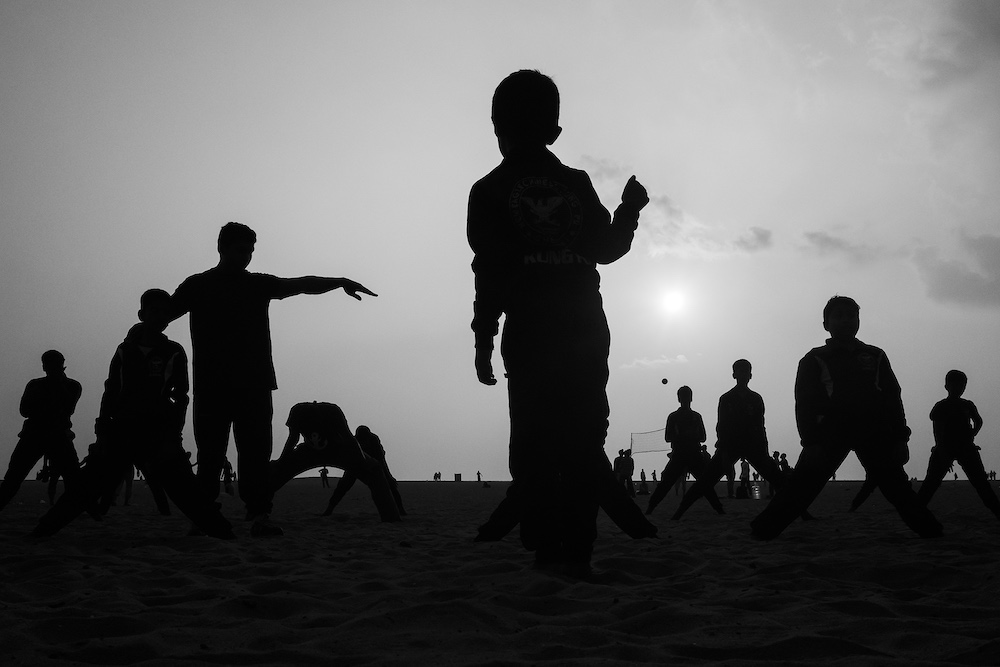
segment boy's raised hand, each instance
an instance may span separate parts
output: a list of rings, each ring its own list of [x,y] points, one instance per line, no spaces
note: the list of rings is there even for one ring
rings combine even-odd
[[[622,194],[622,203],[634,208],[639,211],[650,201],[645,187],[639,183],[633,174],[626,184]]]

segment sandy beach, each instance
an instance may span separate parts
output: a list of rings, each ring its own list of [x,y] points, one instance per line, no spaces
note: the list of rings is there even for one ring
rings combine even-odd
[[[46,508],[43,484],[29,481],[0,517],[0,663],[7,665],[333,664],[337,665],[502,664],[869,665],[994,665],[1000,663],[1000,574],[1000,527],[966,482],[945,483],[931,505],[947,529],[944,538],[924,541],[910,534],[878,492],[856,514],[846,512],[859,482],[831,483],[811,509],[816,521],[795,524],[773,543],[751,541],[747,524],[766,500],[723,500],[729,514],[720,517],[701,501],[678,523],[668,519],[680,498],[671,492],[652,519],[661,528],[658,540],[631,540],[602,515],[594,563],[600,574],[590,582],[534,571],[515,534],[498,543],[472,543],[476,528],[503,496],[506,483],[403,482],[400,489],[410,514],[399,524],[381,524],[365,488],[355,487],[331,518],[319,516],[328,496],[318,479],[295,480],[278,494],[273,518],[286,530],[283,538],[251,539],[240,502],[224,495],[224,512],[234,521],[239,540],[228,542],[186,535],[188,525],[183,516],[159,517],[144,483],[137,483],[130,507],[114,507],[101,524],[84,515],[54,538],[36,542],[21,540]]]

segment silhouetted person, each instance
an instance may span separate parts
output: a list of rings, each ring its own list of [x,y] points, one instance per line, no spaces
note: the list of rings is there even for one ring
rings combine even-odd
[[[749,462],[745,459],[741,459],[740,467],[741,465],[740,479],[740,488],[737,497],[741,497],[744,499],[748,499],[750,495],[750,481],[751,475]]]
[[[148,481],[161,485],[176,506],[205,534],[225,539],[233,538],[230,524],[198,486],[181,442],[187,407],[189,386],[186,354],[180,345],[170,340],[162,333],[170,320],[170,295],[163,290],[151,289],[142,294],[138,315],[140,323],[132,327],[112,358],[95,427],[97,440],[80,475],[80,483],[69,489],[40,521],[33,534],[37,536],[54,534],[95,503],[102,495],[112,492],[134,465],[141,470]]]
[[[795,385],[795,414],[802,450],[789,481],[779,490],[763,512],[751,522],[753,536],[764,539],[776,538],[816,497],[853,448],[865,470],[908,526],[923,537],[940,536],[942,526],[917,498],[903,469],[908,457],[909,428],[906,423],[899,384],[883,351],[856,339],[860,323],[858,303],[847,297],[835,296],[824,306],[823,328],[831,334],[825,345],[812,350],[799,361]]]
[[[669,414],[666,423],[664,437],[666,442],[670,443],[671,451],[668,462],[661,474],[661,480],[649,499],[646,514],[651,514],[677,480],[685,479],[688,472],[698,480],[709,473],[709,465],[701,446],[707,437],[702,416],[691,408],[693,393],[689,386],[683,386],[677,390],[677,398],[680,405],[679,409]],[[705,486],[702,493],[717,512],[721,514],[725,513],[715,492],[714,484]]]
[[[329,479],[329,472],[328,468],[324,467],[320,469],[320,474],[321,484],[322,488],[330,488]]]
[[[257,235],[247,226],[232,221],[221,228],[218,240],[219,263],[216,267],[187,278],[174,293],[174,318],[189,312],[194,368],[194,434],[198,451],[198,478],[209,497],[214,500],[219,494],[219,476],[224,463],[231,428],[238,453],[239,494],[246,506],[248,518],[255,521],[250,533],[255,536],[280,535],[283,531],[269,520],[274,495],[269,480],[269,463],[272,452],[272,391],[277,388],[271,350],[268,310],[271,301],[301,294],[321,294],[340,288],[355,299],[361,300],[360,294],[376,295],[360,284],[344,278],[314,277],[284,278],[246,271],[254,251]]]
[[[639,489],[637,492],[638,495],[649,495],[649,490],[647,482],[647,478],[644,469],[640,469],[640,480]]]
[[[778,453],[774,452],[774,458],[768,454],[768,443],[765,425],[765,407],[762,397],[748,386],[753,373],[751,363],[745,359],[738,359],[732,366],[736,386],[719,397],[718,408],[716,453],[705,475],[695,483],[685,495],[672,518],[679,519],[694,502],[704,494],[707,488],[713,488],[725,473],[734,467],[736,461],[747,460],[774,488],[780,488],[784,478],[777,464]]]
[[[629,496],[634,498],[636,494],[633,478],[634,474],[634,460],[632,457],[632,451],[630,449],[625,451],[624,455],[625,461],[623,468],[624,476],[623,484],[625,489]]]
[[[485,385],[496,384],[491,359],[500,316],[506,315],[501,350],[507,374],[511,424],[509,467],[516,487],[524,492],[528,508],[521,522],[522,544],[534,553],[537,567],[562,569],[586,577],[595,537],[600,485],[615,478],[604,450],[609,411],[606,391],[610,334],[600,295],[598,265],[615,261],[630,250],[640,211],[649,200],[644,189],[632,176],[612,219],[585,172],[564,166],[547,148],[559,137],[559,93],[552,79],[535,71],[522,70],[507,77],[495,90],[492,118],[503,162],[473,186],[469,197],[467,233],[473,251],[476,294],[472,327],[475,333],[477,378]]]
[[[280,456],[269,464],[269,477],[274,493],[301,472],[324,466],[342,468],[345,477],[357,478],[367,485],[382,521],[399,521],[400,513],[385,473],[384,463],[366,454],[350,429],[341,408],[335,404],[323,402],[305,402],[294,405],[290,410],[286,423],[289,433]],[[353,478],[343,492],[353,484]]]
[[[45,376],[31,380],[27,383],[20,402],[20,414],[25,418],[18,442],[12,453],[4,479],[0,486],[0,511],[8,504],[39,460],[48,457],[50,474],[62,475],[69,487],[76,481],[79,465],[79,459],[73,444],[74,434],[72,430],[71,418],[82,392],[81,384],[65,375],[65,360],[62,354],[55,350],[48,350],[40,356]]]
[[[934,405],[930,414],[933,426],[935,445],[932,449],[923,483],[919,488],[918,497],[922,503],[928,504],[948,471],[956,462],[961,466],[986,507],[1000,519],[1000,501],[991,486],[980,455],[980,450],[973,440],[985,424],[976,406],[972,401],[962,398],[967,385],[967,375],[960,370],[951,370],[946,374],[945,386],[948,396]]]
[[[387,483],[400,516],[406,515],[398,488],[398,483],[389,470],[386,460],[386,453],[379,437],[366,426],[362,425],[355,430],[355,437],[363,452],[369,457],[377,462]],[[353,486],[359,476],[352,470],[345,470],[333,492],[326,509],[322,514],[330,515],[336,506]]]
[[[228,495],[233,496],[234,494],[234,490],[235,474],[231,463],[227,457],[224,461],[223,468],[221,474],[221,480],[223,485],[223,489]]]

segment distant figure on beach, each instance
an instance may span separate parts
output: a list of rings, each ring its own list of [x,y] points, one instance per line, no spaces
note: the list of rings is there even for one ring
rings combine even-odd
[[[643,468],[640,471],[640,481],[639,488],[636,495],[649,495],[649,490],[647,482],[647,477]]]
[[[739,359],[732,364],[732,376],[737,384],[719,398],[718,409],[716,453],[706,473],[686,493],[672,518],[678,520],[691,505],[706,493],[706,489],[714,488],[725,472],[733,468],[737,460],[748,461],[774,488],[780,488],[784,479],[777,462],[779,458],[778,452],[768,455],[768,443],[765,425],[765,408],[763,397],[748,387],[752,376],[752,365],[747,359]]]
[[[39,480],[47,484],[47,495],[50,504],[56,503],[56,498],[58,487],[58,481],[61,475],[60,471],[53,469],[50,462],[47,457],[43,457],[43,462],[42,467],[37,476]]]
[[[523,70],[510,75],[498,85],[493,99],[492,118],[503,162],[473,186],[469,197],[467,235],[474,254],[475,294],[473,329],[475,333],[475,368],[481,384],[495,385],[492,356],[500,316],[506,315],[501,351],[507,374],[511,424],[509,461],[515,489],[523,493],[527,508],[521,519],[521,543],[535,554],[536,567],[561,570],[576,576],[589,575],[601,486],[615,481],[604,447],[609,413],[606,391],[610,334],[600,295],[597,265],[611,263],[628,253],[642,208],[649,202],[645,189],[632,176],[622,192],[622,201],[612,217],[603,206],[586,172],[565,167],[547,147],[559,138],[559,92],[552,79],[536,71]]]
[[[79,459],[73,443],[74,437],[71,419],[82,392],[81,383],[67,377],[65,371],[65,358],[59,351],[49,350],[40,355],[44,377],[32,379],[26,385],[20,403],[20,413],[25,419],[16,445],[11,455],[7,471],[0,486],[0,511],[9,503],[39,460],[48,459],[50,476],[62,476],[69,487],[75,482],[78,475]]]
[[[355,437],[364,453],[378,463],[380,469],[388,485],[400,517],[406,514],[398,488],[398,482],[391,473],[386,462],[386,453],[379,437],[371,431],[368,426],[362,425],[355,430]],[[323,514],[327,516],[331,514],[334,508],[352,487],[359,477],[354,471],[345,469],[344,473],[334,490],[327,507]]]
[[[918,499],[902,467],[908,459],[909,428],[906,423],[899,384],[883,351],[855,338],[860,326],[859,305],[850,297],[836,296],[828,301],[823,312],[823,327],[830,335],[825,345],[811,350],[799,362],[794,389],[796,423],[801,438],[802,450],[789,481],[776,494],[765,509],[751,522],[752,534],[759,539],[774,539],[811,503],[853,448],[867,475],[875,480],[886,499],[895,507],[906,524],[922,537],[941,536],[942,526]]]
[[[787,456],[785,453],[781,453],[779,461],[779,469],[783,474],[787,474],[791,472],[791,467],[787,460]]]
[[[780,456],[779,452],[775,450],[772,454],[772,459],[774,463],[775,467],[780,474]],[[769,487],[768,497],[772,497],[776,489],[773,480],[767,480]],[[765,479],[768,478],[764,475]]]
[[[636,494],[635,486],[633,480],[635,463],[633,458],[631,449],[624,451],[625,462],[623,467],[624,479],[624,487],[629,496],[634,498]]]
[[[738,498],[748,499],[750,495],[750,482],[751,474],[749,462],[745,458],[741,458],[740,467],[741,467],[740,478],[740,488],[737,494]]]
[[[399,521],[400,513],[387,478],[384,460],[380,461],[365,453],[359,441],[351,431],[341,408],[336,404],[312,401],[295,404],[290,410],[286,421],[288,436],[278,459],[270,462],[269,469],[272,494],[297,475],[308,470],[324,466],[336,467],[344,470],[344,476],[338,484],[331,502],[334,506],[357,478],[367,485],[382,521]],[[343,486],[339,498],[337,491]],[[344,485],[344,478],[350,481]]]
[[[330,488],[329,479],[329,471],[327,467],[320,468],[320,474],[321,484],[322,488]]]
[[[677,398],[681,408],[668,415],[665,427],[664,440],[671,445],[670,458],[661,475],[661,480],[649,499],[646,514],[650,515],[667,494],[676,481],[686,477],[688,471],[697,480],[707,477],[711,472],[701,445],[706,440],[707,436],[702,416],[691,408],[694,393],[689,386],[683,386],[677,390]],[[701,492],[719,515],[725,512],[714,490],[714,484],[705,484]]]
[[[477,477],[477,482],[482,482],[482,478],[481,471],[477,471],[476,475]]]
[[[80,483],[68,489],[59,500],[39,521],[32,535],[45,536],[54,534],[96,503],[101,496],[112,492],[134,465],[142,471],[149,482],[161,485],[175,505],[193,522],[196,529],[208,535],[223,539],[233,539],[232,527],[198,485],[182,445],[182,432],[189,400],[187,358],[183,348],[162,334],[169,321],[170,297],[164,290],[152,289],[142,293],[138,315],[139,323],[132,327],[113,355],[95,427],[97,439],[80,474]]]
[[[277,387],[272,357],[268,309],[271,301],[304,294],[321,294],[342,288],[347,295],[361,301],[361,294],[377,296],[359,283],[343,278],[315,277],[282,278],[267,274],[247,272],[257,238],[252,228],[230,221],[220,229],[217,247],[220,259],[215,267],[185,279],[173,294],[173,319],[189,312],[194,368],[194,433],[198,454],[198,478],[210,499],[215,500],[219,492],[219,477],[225,458],[231,428],[238,453],[239,492],[252,522],[251,535],[261,537],[281,535],[283,531],[270,520],[273,498],[269,477],[269,463],[272,452],[272,393]]]
[[[965,472],[968,479],[985,505],[996,517],[1000,519],[1000,501],[991,485],[984,467],[979,448],[974,441],[984,424],[977,407],[971,400],[962,398],[968,383],[966,374],[959,370],[951,370],[945,375],[946,398],[935,404],[930,413],[935,443],[931,451],[926,474],[917,494],[921,503],[928,504],[941,483],[948,468],[957,462]]]
[[[234,496],[234,483],[236,480],[236,476],[232,465],[228,458],[225,457],[222,471],[221,472],[221,483],[222,481],[224,491],[230,496]]]

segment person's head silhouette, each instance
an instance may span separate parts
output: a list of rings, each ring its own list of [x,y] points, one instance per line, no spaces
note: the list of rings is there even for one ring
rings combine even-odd
[[[248,266],[252,258],[256,241],[256,233],[249,227],[237,222],[229,222],[220,229],[217,246],[220,257],[220,266],[237,270],[243,270]]]
[[[752,376],[752,367],[750,362],[745,359],[739,359],[733,363],[733,378],[736,379],[737,383],[744,386],[749,383]]]
[[[967,386],[967,377],[965,373],[959,370],[951,370],[946,374],[945,383],[945,387],[948,392],[949,396],[960,397],[964,392]]]
[[[492,118],[501,153],[506,156],[512,152],[542,148],[555,142],[562,130],[558,123],[560,102],[558,88],[551,78],[535,70],[520,70],[509,75],[498,86],[493,97]]]
[[[823,312],[823,325],[825,330],[829,332],[833,339],[842,341],[851,340],[855,338],[860,326],[859,314],[860,308],[856,301],[849,297],[841,296],[834,296],[827,302]]]
[[[162,289],[153,288],[144,292],[140,298],[140,308],[138,312],[138,318],[144,325],[161,334],[170,322],[170,294]]]
[[[677,397],[680,404],[685,407],[690,406],[693,400],[693,390],[687,385],[680,387],[677,391]]]
[[[65,358],[58,350],[48,350],[42,354],[41,359],[43,371],[48,375],[59,374],[65,370]]]

